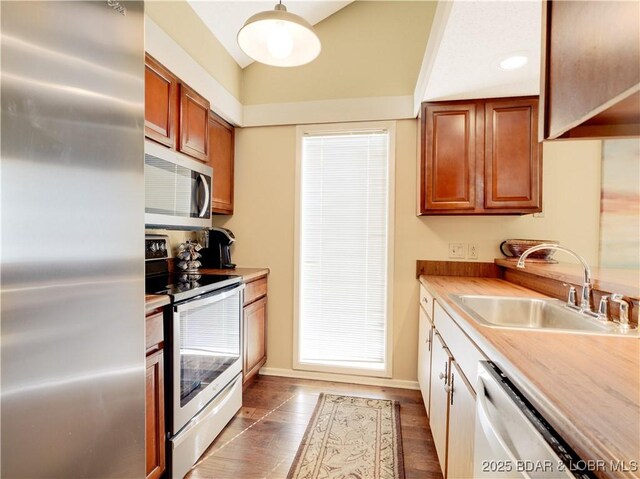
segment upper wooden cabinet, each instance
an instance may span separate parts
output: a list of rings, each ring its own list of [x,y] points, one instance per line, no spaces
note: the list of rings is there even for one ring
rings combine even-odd
[[[208,123],[210,104],[207,100],[185,84],[151,56],[147,54],[145,58],[145,135],[150,139],[204,162],[208,162],[209,140],[209,127]]]
[[[485,103],[485,113],[484,206],[485,210],[500,209],[520,209],[524,211],[540,209],[541,167],[541,156],[537,133],[538,101],[530,99],[517,100],[510,99],[499,101],[490,100]]]
[[[541,146],[537,140],[538,97],[522,97],[497,99],[423,103],[421,126],[421,153],[419,215],[482,214],[527,214],[541,211],[541,165],[542,159]]]
[[[212,212],[220,214],[233,214],[234,202],[234,127],[225,121],[213,112],[209,112],[209,162],[214,171],[213,178]]]
[[[541,79],[541,110],[541,139],[572,138],[602,138],[640,136],[640,3],[632,1],[608,1],[543,1],[543,30],[542,49],[544,57]]]
[[[424,130],[428,139],[423,158],[424,162],[422,179],[426,192],[424,196],[423,210],[473,210],[475,206],[476,155],[477,143],[481,136],[476,134],[476,103],[437,104],[433,103],[423,106],[423,120]]]
[[[177,121],[178,81],[176,77],[153,58],[146,54],[145,63],[145,135],[149,138],[173,149],[176,139]]]
[[[179,151],[204,162],[208,162],[209,142],[209,128],[208,123],[210,106],[209,101],[197,93],[186,85],[181,82],[180,87],[180,139],[178,147]]]

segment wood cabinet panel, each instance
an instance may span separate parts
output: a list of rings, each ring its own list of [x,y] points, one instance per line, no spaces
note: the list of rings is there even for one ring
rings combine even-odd
[[[433,335],[432,346],[431,380],[430,403],[430,412],[429,421],[433,437],[437,455],[442,469],[443,477],[447,477],[446,473],[447,469],[447,445],[449,410],[449,394],[447,390],[450,364],[450,355],[438,332],[436,330]]]
[[[543,63],[541,96],[543,100],[544,126],[541,130],[542,138],[601,138],[640,135],[640,41],[640,3],[624,1],[597,1],[581,2],[549,1],[543,3],[543,32],[542,49],[544,57]]]
[[[213,176],[212,212],[220,214],[233,214],[234,198],[234,127],[212,112],[209,113],[209,162],[214,171]]]
[[[146,54],[145,61],[145,136],[166,146],[171,148],[175,146],[177,122],[178,80],[172,73],[150,56]]]
[[[163,322],[163,312],[158,312],[146,316],[145,333],[146,338],[145,343],[147,352],[148,350],[162,348],[164,339]]]
[[[450,382],[451,388],[449,408],[448,456],[447,461],[448,466],[447,473],[447,479],[469,479],[473,477],[474,442],[475,424],[475,392],[455,361],[451,362],[452,366]]]
[[[424,190],[423,211],[438,209],[473,209],[475,205],[476,137],[476,105],[472,103],[455,105],[426,103],[423,108],[423,120],[425,134],[423,140],[423,149],[426,160],[421,176],[425,186]]]
[[[260,368],[266,361],[266,339],[267,317],[267,298],[263,297],[244,308],[244,356],[243,367],[244,381],[246,381],[256,374]]]
[[[180,120],[179,151],[204,162],[208,162],[209,144],[209,111],[210,105],[208,100],[207,100],[185,84],[180,84]]]
[[[503,101],[486,101],[485,106],[485,178],[484,208],[495,208],[510,208],[540,210],[541,204],[541,155],[537,132],[537,111],[538,101],[534,99],[510,100]]]
[[[147,356],[146,361],[146,416],[145,420],[146,426],[146,479],[155,479],[160,478],[166,467],[165,452],[165,425],[164,402],[164,374],[163,351],[161,350]]]
[[[245,285],[244,296],[244,304],[245,306],[253,302],[257,299],[267,294],[267,278],[263,277],[250,282]]]

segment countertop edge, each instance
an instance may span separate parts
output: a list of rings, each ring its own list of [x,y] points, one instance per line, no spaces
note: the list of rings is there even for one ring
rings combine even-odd
[[[148,314],[154,310],[165,306],[171,303],[169,295],[153,295],[145,294],[145,314]]]

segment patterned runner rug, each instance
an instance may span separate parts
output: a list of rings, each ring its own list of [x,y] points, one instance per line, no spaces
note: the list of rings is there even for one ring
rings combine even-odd
[[[381,400],[329,394],[321,394],[317,405],[290,469],[287,479],[405,479],[400,424],[399,402],[388,400]]]

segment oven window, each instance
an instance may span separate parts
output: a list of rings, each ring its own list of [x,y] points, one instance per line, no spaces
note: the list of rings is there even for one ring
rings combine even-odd
[[[240,292],[222,300],[218,300],[212,295],[212,303],[202,305],[183,311],[180,315],[180,406],[183,407],[208,386],[240,357]]]

